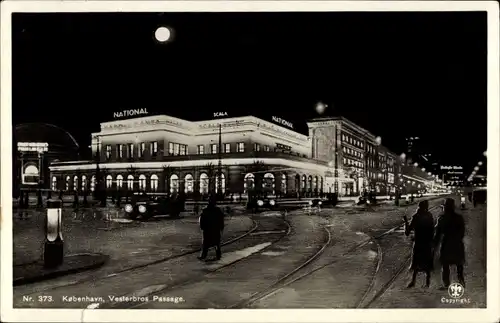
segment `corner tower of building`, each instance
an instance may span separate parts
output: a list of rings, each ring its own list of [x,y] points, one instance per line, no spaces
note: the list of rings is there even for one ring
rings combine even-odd
[[[311,158],[326,162],[335,162],[335,158],[339,140],[341,128],[341,120],[340,116],[335,118],[319,118],[310,120],[306,123],[309,129],[309,137],[311,141]]]

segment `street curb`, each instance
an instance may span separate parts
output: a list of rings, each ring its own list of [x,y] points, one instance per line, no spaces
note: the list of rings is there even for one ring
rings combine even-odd
[[[37,275],[26,275],[22,277],[13,278],[13,286],[25,285],[55,278],[81,272],[88,270],[94,269],[102,266],[111,258],[107,255],[95,253],[82,253],[80,254],[69,255],[65,257],[66,262],[68,258],[84,257],[93,258],[80,266],[76,267],[69,268],[64,270],[57,270],[42,272]],[[39,264],[42,266],[42,261],[38,261],[33,263],[24,264],[13,266],[18,267],[30,265]]]

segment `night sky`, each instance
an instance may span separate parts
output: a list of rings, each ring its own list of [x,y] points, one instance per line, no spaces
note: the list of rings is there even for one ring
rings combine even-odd
[[[314,107],[317,101],[328,103],[327,115],[342,115],[382,137],[383,144],[398,154],[404,151],[404,139],[408,136],[420,136],[430,152],[439,155],[443,164],[462,164],[468,168],[473,167],[486,149],[487,127],[486,90],[486,12],[462,13],[198,13],[34,14],[13,14],[13,123],[46,122],[61,126],[71,133],[86,147],[90,142],[90,132],[98,131],[100,122],[113,120],[113,111],[136,108],[147,108],[150,113],[170,115],[191,120],[210,119],[214,111],[227,111],[230,116],[253,115],[269,119],[273,114],[294,123],[299,130],[304,130],[306,118],[317,117]],[[156,27],[167,25],[175,32],[173,40],[163,45],[153,38]]]

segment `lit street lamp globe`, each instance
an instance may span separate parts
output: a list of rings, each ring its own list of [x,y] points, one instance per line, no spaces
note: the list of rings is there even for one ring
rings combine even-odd
[[[429,174],[427,175],[432,176],[432,173],[430,172],[427,173]]]
[[[474,170],[477,172],[479,169],[479,167],[477,166],[473,168],[475,169]]]
[[[483,156],[487,157],[487,151],[484,151],[483,154]]]
[[[480,160],[478,163],[479,166],[482,166],[483,164],[482,160],[481,162]]]
[[[416,161],[414,164],[415,167],[418,167],[418,163]]]
[[[169,28],[165,27],[159,27],[155,32],[155,37],[158,42],[162,42],[163,43],[168,41],[171,37],[171,32]]]
[[[322,102],[318,102],[315,107],[316,112],[321,115],[322,114],[323,114],[328,106],[327,104],[326,106],[326,104]]]
[[[425,172],[427,170],[424,168],[422,168],[422,171]]]
[[[377,145],[381,145],[382,139],[380,136],[378,136],[375,138],[375,142]]]
[[[401,159],[404,160],[406,159],[406,154],[404,153],[403,152],[400,156]]]

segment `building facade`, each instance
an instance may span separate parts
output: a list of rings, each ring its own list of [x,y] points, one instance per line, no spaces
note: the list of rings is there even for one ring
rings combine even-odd
[[[50,188],[50,174],[49,165],[53,162],[79,159],[79,145],[73,136],[66,131],[54,125],[42,123],[26,123],[17,125],[13,129],[13,191],[14,196],[18,196],[21,190],[37,190],[41,188],[46,189]]]
[[[381,194],[394,193],[398,187],[396,180],[403,171],[396,155],[377,143],[376,137],[343,117],[314,119],[308,122],[309,137],[283,126],[251,116],[192,122],[164,115],[158,115],[102,123],[100,132],[92,134],[92,150],[96,160],[86,161],[56,162],[51,164],[51,186],[53,190],[76,191],[94,190],[97,178],[102,178],[108,191],[138,191],[183,192],[187,194],[206,194],[221,189],[223,193],[245,194],[257,190],[271,195],[288,196],[316,196],[320,194],[337,192],[341,195],[359,195],[362,191],[372,189]]]

